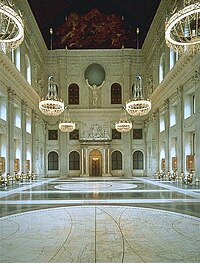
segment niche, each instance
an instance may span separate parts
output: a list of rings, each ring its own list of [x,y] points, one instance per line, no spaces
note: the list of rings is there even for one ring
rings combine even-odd
[[[5,172],[5,157],[0,157],[0,172],[3,173]]]
[[[186,168],[188,172],[196,170],[195,169],[195,156],[193,155],[187,155],[186,158]]]
[[[14,172],[17,172],[18,173],[20,169],[20,159],[14,159]]]
[[[165,158],[162,158],[161,161],[161,170],[164,171],[165,169]]]
[[[26,160],[26,172],[30,172],[30,160]]]
[[[177,170],[177,164],[178,166],[177,161],[177,157],[172,157],[172,170]]]

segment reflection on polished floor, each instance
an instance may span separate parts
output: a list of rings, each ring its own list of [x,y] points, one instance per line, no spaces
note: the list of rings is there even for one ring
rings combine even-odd
[[[58,178],[44,179],[10,185],[6,187],[1,186],[0,197],[1,219],[1,238],[0,245],[1,249],[0,262],[26,263],[33,262],[41,263],[52,262],[61,263],[65,262],[88,263],[102,262],[107,263],[135,263],[149,262],[153,263],[178,262],[196,263],[200,261],[200,190],[199,185],[184,185],[178,182],[162,181],[148,177],[128,178],[94,178],[80,178],[62,179]]]

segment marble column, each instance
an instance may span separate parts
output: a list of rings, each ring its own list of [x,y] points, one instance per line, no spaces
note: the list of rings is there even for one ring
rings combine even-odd
[[[177,90],[177,153],[178,171],[179,173],[184,171],[184,159],[183,136],[183,125],[184,115],[184,111],[183,106],[184,108],[183,101],[183,88],[181,85]]]
[[[37,131],[35,131],[38,119],[38,116],[34,110],[32,110],[32,123],[31,127],[32,141],[32,147],[31,160],[31,164],[32,170],[30,171],[35,172],[36,170],[36,139],[35,132]]]
[[[169,140],[169,135],[170,123],[169,118],[170,118],[169,114],[170,116],[169,107],[169,100],[168,98],[165,102],[165,168],[166,174],[169,170],[170,172],[170,157]]]
[[[8,138],[7,146],[8,144],[7,159],[7,172],[11,174],[9,175],[13,175],[14,173],[14,160],[15,156],[14,145],[14,99],[15,95],[14,91],[9,88],[7,92],[8,93],[7,108],[7,121],[8,133],[7,140]]]
[[[22,165],[21,170],[22,172],[26,173],[26,115],[27,105],[25,101],[22,101],[21,104],[21,122],[22,138],[22,145],[21,150],[22,148],[21,161],[21,167]]]
[[[195,176],[198,181],[200,180],[200,131],[199,133],[200,129],[200,66],[199,68],[196,72],[195,77],[196,75],[195,82],[196,89],[195,94],[195,131],[195,136],[196,144],[195,151],[196,149],[195,156]]]

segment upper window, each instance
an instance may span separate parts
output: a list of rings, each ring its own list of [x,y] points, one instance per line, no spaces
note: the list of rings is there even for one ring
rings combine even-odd
[[[26,132],[30,133],[31,135],[31,119],[30,115],[27,115],[26,118]]]
[[[135,151],[133,154],[133,170],[143,169],[143,153],[140,151]]]
[[[80,156],[78,152],[76,151],[72,151],[69,155],[69,170],[80,170]]]
[[[165,118],[164,114],[161,114],[160,117],[160,132],[164,131],[165,129]]]
[[[170,109],[170,127],[174,126],[176,123],[176,106],[171,106]]]
[[[122,170],[122,155],[120,151],[114,151],[112,154],[112,170]]]
[[[26,73],[26,79],[29,84],[31,84],[31,66],[29,57],[26,53],[25,55],[25,59]]]
[[[19,107],[15,107],[15,126],[19,128],[21,128],[21,109]]]
[[[74,84],[69,85],[68,90],[68,104],[73,105],[78,105],[79,103],[79,86],[77,84],[73,83]]]
[[[161,83],[162,82],[164,78],[165,68],[165,57],[164,53],[163,53],[160,59],[159,70],[159,83]]]
[[[112,84],[111,89],[111,104],[121,104],[122,102],[122,92],[121,85],[117,83],[113,83],[115,84]]]
[[[20,47],[19,47],[15,49],[14,52],[14,62],[16,67],[20,72],[20,65],[21,67],[20,62]]]
[[[170,70],[174,67],[176,59],[176,53],[171,47],[170,49]]]
[[[185,95],[184,104],[184,119],[188,118],[189,117],[193,114],[195,114],[195,95],[187,94],[189,95]]]
[[[6,113],[7,115],[6,108],[6,101],[5,97],[0,97],[0,118],[4,120],[6,120]]]
[[[192,113],[195,114],[195,95],[193,95],[192,98]]]
[[[49,153],[48,156],[48,170],[58,170],[58,153],[54,151],[53,151]]]

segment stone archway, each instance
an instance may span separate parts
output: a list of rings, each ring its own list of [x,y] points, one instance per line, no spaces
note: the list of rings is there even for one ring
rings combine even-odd
[[[95,177],[102,176],[102,155],[100,151],[95,149],[91,151],[89,155],[89,176],[93,176]]]

